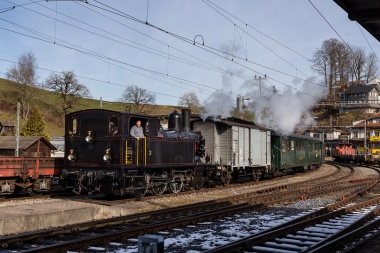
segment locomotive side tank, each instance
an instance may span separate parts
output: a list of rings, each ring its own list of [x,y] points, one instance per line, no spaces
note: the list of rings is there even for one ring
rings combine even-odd
[[[145,195],[149,190],[155,194],[162,194],[167,188],[174,192],[180,191],[188,173],[197,173],[195,157],[197,136],[187,134],[187,138],[183,138],[181,134],[167,133],[159,130],[158,118],[152,116],[132,114],[99,109],[91,109],[68,114],[66,118],[65,141],[65,167],[63,173],[67,187],[72,187],[75,193],[79,193],[83,190],[90,193],[97,192],[122,195],[130,193],[138,197]],[[130,129],[140,120],[145,137],[138,139],[129,135]],[[201,172],[199,176],[193,175],[191,183],[200,182]]]

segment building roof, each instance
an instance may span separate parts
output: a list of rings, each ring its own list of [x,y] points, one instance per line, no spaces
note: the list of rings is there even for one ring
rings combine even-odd
[[[367,123],[366,126],[368,128],[380,128],[380,123]],[[364,121],[361,122],[351,127],[354,128],[363,128],[364,126]]]
[[[64,146],[65,148],[65,142],[64,137],[51,137],[50,139],[50,143],[56,147],[56,150],[60,151],[64,151],[65,150]]]
[[[1,120],[0,125],[7,127],[14,127],[15,126],[15,122],[13,121],[2,121]]]
[[[39,136],[20,136],[19,139],[19,149],[21,150],[25,150],[29,148],[34,144],[40,139],[49,147],[53,150],[57,149],[48,141],[43,137]],[[12,150],[16,149],[16,137],[14,136],[0,136],[0,149],[3,149]]]
[[[380,42],[380,1],[370,0],[334,0],[335,3],[339,5],[342,9],[346,11],[350,20],[356,21],[364,28],[374,37]]]
[[[378,91],[380,91],[378,85],[376,84],[372,84],[370,85],[361,85],[348,87],[350,88],[345,92],[343,94],[363,93],[369,92],[373,90],[374,88]]]
[[[377,78],[374,78],[367,83],[367,85],[374,84],[380,84],[380,79],[376,77]]]

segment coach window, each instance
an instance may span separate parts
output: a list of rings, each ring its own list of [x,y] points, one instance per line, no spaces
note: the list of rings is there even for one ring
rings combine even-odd
[[[110,116],[109,123],[109,133],[114,135],[118,133],[119,125],[118,118],[114,116],[112,116],[111,118]]]
[[[282,140],[282,152],[285,152],[286,150],[286,141],[284,140]]]
[[[290,141],[288,139],[287,144],[287,151],[290,151]]]
[[[291,144],[291,150],[294,151],[294,141],[292,139]]]
[[[296,141],[296,151],[301,151],[302,147],[301,149],[301,141]]]

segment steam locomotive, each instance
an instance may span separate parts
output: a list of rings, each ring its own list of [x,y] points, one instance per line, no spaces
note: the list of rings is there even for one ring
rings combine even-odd
[[[78,194],[83,192],[92,193],[98,192],[107,194],[120,195],[131,194],[136,197],[141,197],[148,193],[159,195],[167,191],[177,193],[183,190],[201,189],[205,184],[229,184],[231,180],[237,180],[244,177],[255,181],[263,178],[283,175],[293,171],[306,170],[318,167],[323,163],[323,144],[320,140],[303,136],[285,136],[276,134],[271,130],[257,126],[251,122],[233,118],[215,121],[208,119],[190,120],[190,110],[184,108],[181,114],[175,111],[168,116],[168,129],[163,129],[158,117],[126,113],[100,109],[90,109],[76,112],[66,115],[65,128],[65,160],[62,172],[63,184]],[[140,120],[145,136],[138,139],[130,136],[130,129]]]

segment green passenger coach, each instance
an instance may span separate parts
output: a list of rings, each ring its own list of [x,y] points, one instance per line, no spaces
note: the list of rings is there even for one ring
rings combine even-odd
[[[272,166],[274,166],[276,171],[281,174],[285,174],[294,171],[294,172],[308,170],[316,168],[322,165],[324,158],[324,146],[322,141],[315,138],[298,135],[276,135],[275,133],[272,137]]]

